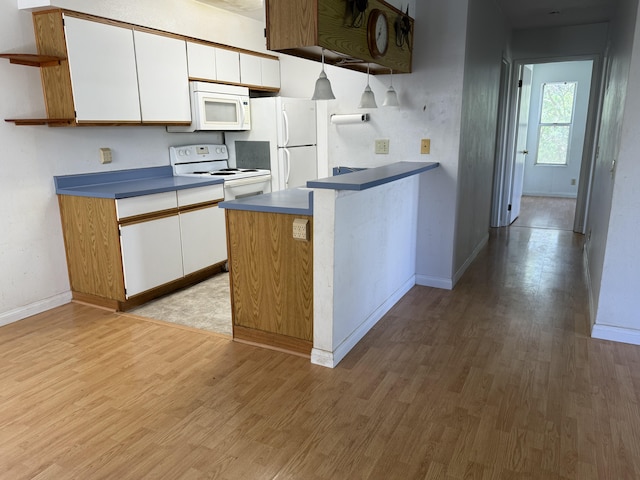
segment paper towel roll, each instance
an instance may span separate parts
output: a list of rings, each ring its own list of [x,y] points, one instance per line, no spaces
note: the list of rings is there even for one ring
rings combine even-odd
[[[335,114],[331,115],[331,123],[336,124],[350,124],[367,122],[369,119],[369,113],[364,113],[362,114]]]

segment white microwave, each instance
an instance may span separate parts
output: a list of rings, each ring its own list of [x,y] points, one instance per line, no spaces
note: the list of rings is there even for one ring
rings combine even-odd
[[[195,81],[190,81],[190,92],[192,120],[190,126],[168,126],[167,131],[172,132],[217,131],[233,131],[250,130],[251,124],[249,93],[248,88],[237,86]]]

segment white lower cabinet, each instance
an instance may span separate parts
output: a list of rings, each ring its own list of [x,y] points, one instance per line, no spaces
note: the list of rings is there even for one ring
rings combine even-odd
[[[125,291],[127,298],[150,289],[180,278],[183,276],[182,252],[179,215],[172,216],[135,223],[121,226],[121,244],[125,285]]]
[[[224,211],[218,205],[180,213],[180,224],[182,239],[182,263],[185,276],[206,267],[227,260],[227,254]]]
[[[214,185],[128,198],[115,201],[120,227],[120,237],[126,297],[130,297],[227,260],[225,219],[223,210],[216,204],[223,199],[223,185]]]

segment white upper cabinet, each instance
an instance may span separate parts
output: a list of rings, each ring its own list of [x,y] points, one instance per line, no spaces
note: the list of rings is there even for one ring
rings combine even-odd
[[[262,85],[261,64],[261,57],[244,53],[240,53],[240,82],[245,85],[255,85],[259,86]]]
[[[134,35],[140,97],[140,105],[143,122],[191,122],[191,117],[188,78],[186,43],[184,40],[135,30]]]
[[[261,75],[262,81],[261,85],[265,87],[275,88],[279,89],[281,85],[280,82],[280,63],[278,59],[264,58],[264,57],[260,59],[261,61]]]
[[[216,48],[212,46],[202,44],[193,42],[187,42],[188,70],[188,74],[190,78],[214,81],[217,79],[216,66]]]
[[[240,63],[239,52],[231,50],[216,48],[216,66],[217,80],[223,82],[234,83],[236,84],[240,83]]]
[[[77,122],[140,122],[141,118],[140,112],[133,33],[131,29],[65,16],[65,34],[75,110]]]

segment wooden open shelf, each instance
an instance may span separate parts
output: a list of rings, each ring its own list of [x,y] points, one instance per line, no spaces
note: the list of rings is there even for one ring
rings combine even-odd
[[[65,59],[56,56],[32,54],[4,53],[6,54],[0,54],[0,58],[4,58],[9,59],[10,63],[14,64],[37,67],[43,67],[56,66],[60,64],[60,61]]]
[[[15,125],[20,126],[46,125],[57,126],[69,125],[73,124],[75,120],[71,118],[20,118],[16,119],[5,119],[6,122],[14,123]]]

